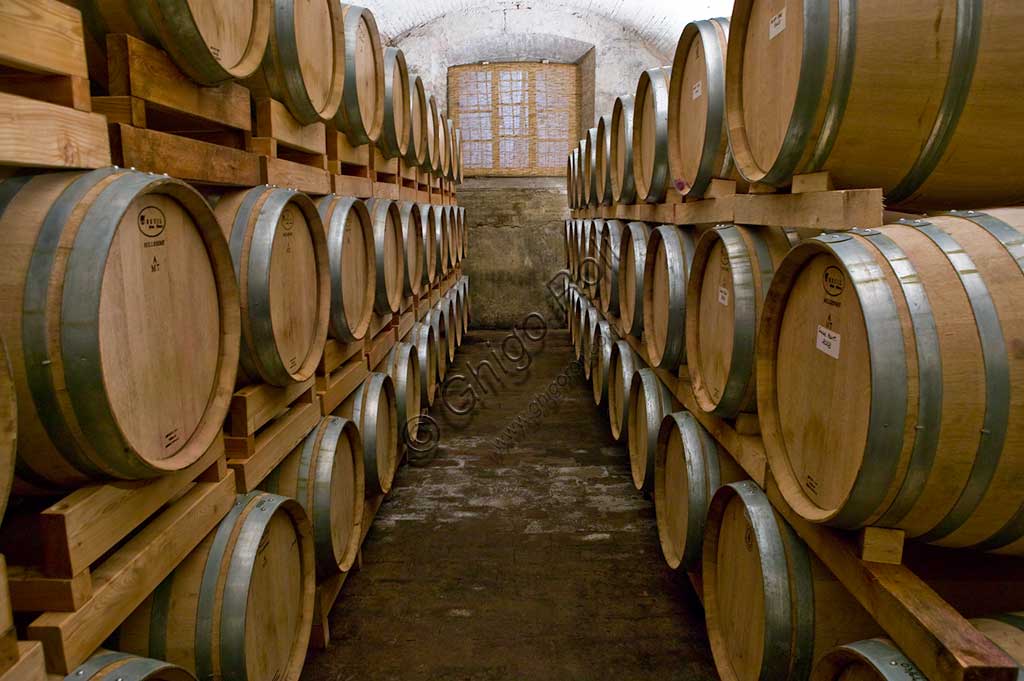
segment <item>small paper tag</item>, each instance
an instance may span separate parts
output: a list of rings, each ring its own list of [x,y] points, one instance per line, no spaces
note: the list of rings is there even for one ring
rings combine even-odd
[[[818,350],[835,359],[839,359],[841,338],[839,333],[818,324],[816,338],[816,346]]]
[[[784,31],[786,27],[786,8],[784,7],[780,12],[772,16],[769,21],[769,39],[772,40]]]
[[[729,303],[729,290],[725,287],[719,287],[718,292],[718,303],[726,307]]]
[[[702,81],[697,81],[692,87],[692,99],[695,100],[701,97],[703,89]]]

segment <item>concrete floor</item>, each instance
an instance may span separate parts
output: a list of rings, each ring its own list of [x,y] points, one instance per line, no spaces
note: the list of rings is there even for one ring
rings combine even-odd
[[[487,393],[477,387],[481,400],[470,416],[455,421],[438,400],[431,411],[443,433],[438,451],[403,467],[365,542],[363,569],[350,576],[331,618],[332,648],[308,658],[302,681],[392,680],[516,681],[620,678],[628,681],[717,680],[706,638],[701,607],[684,575],[670,572],[659,553],[653,505],[631,487],[626,449],[611,441],[604,412],[594,408],[589,383],[569,370],[572,354],[566,331],[551,331],[542,342],[528,345],[533,365],[518,373],[505,358],[506,374],[490,359],[505,384],[498,390],[488,369],[479,367],[491,348],[496,352],[508,333],[477,331],[468,336],[451,371],[465,375],[476,369]],[[514,447],[501,452],[492,441],[555,380],[551,404],[532,413]],[[453,384],[451,401],[458,406],[466,384]],[[519,357],[515,343],[509,343],[509,356]]]

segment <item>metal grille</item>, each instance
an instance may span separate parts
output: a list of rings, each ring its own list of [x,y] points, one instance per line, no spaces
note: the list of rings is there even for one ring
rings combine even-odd
[[[449,115],[462,133],[464,170],[466,175],[559,176],[564,174],[565,156],[578,139],[578,66],[571,64],[501,63],[456,66],[448,70]]]

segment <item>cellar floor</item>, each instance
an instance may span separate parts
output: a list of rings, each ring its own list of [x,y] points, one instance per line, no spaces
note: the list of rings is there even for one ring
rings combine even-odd
[[[614,678],[701,681],[715,678],[700,605],[684,575],[670,572],[659,553],[653,505],[632,488],[626,449],[611,440],[604,411],[594,408],[589,383],[570,369],[571,345],[566,331],[551,331],[542,341],[527,345],[532,365],[520,373],[500,349],[509,332],[474,331],[466,337],[449,372],[466,377],[451,383],[448,402],[462,410],[471,381],[480,399],[467,416],[457,417],[437,400],[431,411],[442,435],[436,452],[420,454],[403,467],[364,544],[363,568],[349,577],[330,621],[333,642],[329,650],[309,655],[302,681],[391,680],[552,680]],[[493,442],[521,413],[526,423],[510,448],[501,451]],[[531,410],[530,402],[547,391],[552,401]],[[521,356],[517,342],[507,341],[508,358]]]

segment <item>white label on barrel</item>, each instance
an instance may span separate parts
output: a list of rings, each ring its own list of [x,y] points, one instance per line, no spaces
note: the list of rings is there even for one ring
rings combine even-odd
[[[695,100],[701,97],[702,93],[702,81],[697,81],[692,87],[692,99]]]
[[[818,324],[816,339],[816,346],[818,350],[835,359],[839,359],[841,337],[839,333]]]
[[[724,306],[727,306],[729,302],[729,290],[725,287],[719,287],[718,292],[718,303]]]
[[[786,9],[784,6],[783,9],[778,13],[772,16],[769,21],[769,40],[773,39],[783,32],[786,27]]]

